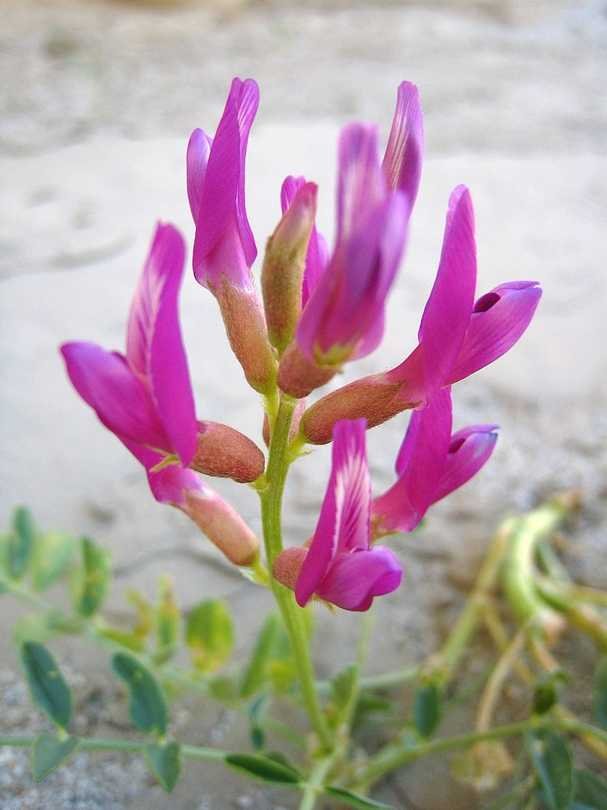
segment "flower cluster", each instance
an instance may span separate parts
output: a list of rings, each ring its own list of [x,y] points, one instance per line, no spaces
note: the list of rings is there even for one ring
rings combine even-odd
[[[354,381],[306,406],[305,398],[336,375],[347,362],[370,354],[383,338],[386,302],[407,244],[408,228],[420,181],[423,149],[423,123],[417,88],[406,81],[398,88],[396,109],[385,152],[380,159],[377,128],[355,123],[343,128],[338,143],[337,228],[332,252],[315,226],[317,186],[301,177],[286,177],[281,190],[282,217],[268,241],[261,273],[261,300],[251,272],[258,250],[246,215],[245,166],[248,137],[260,100],[255,81],[234,79],[215,137],[194,129],[187,148],[187,191],[195,229],[193,268],[196,280],[216,297],[233,351],[251,387],[264,396],[266,404],[265,440],[272,441],[277,401],[298,401],[291,437],[294,447],[333,441],[331,474],[314,534],[305,546],[283,550],[268,559],[274,578],[292,589],[300,606],[316,597],[348,610],[367,610],[376,596],[394,591],[402,580],[402,567],[392,551],[374,541],[393,532],[412,532],[431,505],[468,481],[489,459],[496,442],[495,425],[476,425],[452,433],[452,385],[497,359],[519,339],[530,322],[542,293],[535,281],[508,282],[475,299],[477,269],[473,209],[469,191],[460,185],[451,194],[437,275],[420,323],[417,347],[395,368]],[[79,394],[145,468],[154,498],[182,509],[237,566],[258,564],[258,540],[237,512],[204,482],[198,474],[226,477],[264,489],[268,474],[264,455],[254,442],[230,426],[197,419],[177,311],[185,257],[184,239],[172,225],[159,224],[130,309],[125,355],[83,341],[61,346],[69,377]],[[365,444],[365,431],[408,409],[414,409],[396,461],[396,481],[388,491],[372,499]]]

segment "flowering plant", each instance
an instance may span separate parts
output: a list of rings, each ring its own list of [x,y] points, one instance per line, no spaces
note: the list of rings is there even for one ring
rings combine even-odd
[[[497,740],[527,733],[534,780],[549,808],[566,807],[549,799],[555,787],[544,772],[568,756],[560,732],[575,733],[605,754],[607,734],[556,711],[556,680],[553,672],[529,720],[491,728],[496,695],[527,640],[540,661],[550,661],[547,646],[567,622],[582,627],[585,619],[574,612],[562,577],[535,573],[534,554],[572,504],[562,498],[508,524],[498,533],[467,608],[443,650],[420,667],[365,680],[360,661],[333,679],[328,700],[315,676],[309,646],[311,609],[369,612],[374,600],[407,586],[402,564],[388,537],[415,530],[432,505],[469,481],[490,459],[498,437],[496,424],[473,425],[453,431],[453,386],[510,350],[530,324],[542,293],[536,281],[507,281],[476,298],[477,267],[473,205],[469,189],[458,185],[449,197],[443,241],[435,281],[421,317],[417,344],[397,367],[337,387],[309,404],[306,398],[337,376],[347,362],[369,355],[382,340],[387,299],[405,252],[422,170],[423,120],[417,88],[405,81],[398,88],[396,109],[383,158],[375,126],[351,123],[339,134],[335,241],[331,250],[315,223],[318,186],[299,176],[286,177],[280,194],[282,216],[268,241],[261,269],[261,297],[251,271],[258,252],[245,207],[245,167],[248,137],[258,108],[259,92],[255,81],[234,79],[214,137],[195,128],[187,147],[187,193],[194,224],[193,269],[196,280],[216,298],[231,347],[251,388],[262,396],[266,453],[235,427],[198,418],[179,321],[178,302],[186,255],[185,240],[172,224],[158,224],[131,304],[124,354],[86,342],[65,343],[61,348],[68,376],[79,395],[144,468],[154,499],[181,510],[216,547],[257,585],[271,589],[279,611],[265,623],[248,668],[239,680],[217,676],[231,649],[232,623],[225,604],[203,601],[187,618],[185,635],[194,670],[186,674],[171,665],[182,621],[169,584],[164,582],[158,607],[137,601],[140,622],[129,632],[99,619],[109,570],[105,554],[90,540],[82,541],[81,571],[76,590],[74,623],[114,646],[113,669],[129,688],[133,724],[150,737],[144,742],[83,740],[68,733],[71,710],[68,690],[46,648],[35,639],[23,639],[22,656],[33,697],[58,729],[32,741],[35,775],[42,777],[78,747],[143,751],[154,774],[167,790],[174,786],[183,756],[222,761],[261,779],[302,789],[301,810],[310,810],[322,797],[354,808],[386,807],[366,795],[383,774],[425,754],[461,747],[474,753],[459,769],[494,785],[511,770],[508,753]],[[445,689],[499,582],[508,597],[519,628],[492,672],[483,699],[478,729],[470,735],[432,740],[444,708]],[[238,754],[179,744],[169,736],[163,684],[184,681],[235,707],[255,699],[254,754]],[[281,525],[282,498],[289,469],[308,446],[332,443],[332,467],[318,517],[304,546],[284,546]],[[355,718],[366,690],[391,687],[415,679],[413,738],[406,742],[402,731],[379,752],[354,764],[349,759]],[[303,764],[296,765],[267,749],[258,716],[259,698],[275,691],[286,693],[304,705],[311,727]],[[406,410],[412,411],[395,463],[395,481],[385,493],[373,494],[366,448],[366,432]],[[5,589],[24,596],[22,581],[35,544],[48,554],[49,542],[37,539],[26,512],[20,511],[6,549]],[[252,486],[260,495],[263,529],[262,544],[240,514],[206,483],[214,475]],[[603,644],[607,634],[596,615],[591,629]],[[56,576],[68,565],[73,544],[68,544]],[[159,642],[153,653],[147,644],[154,626]],[[574,777],[567,797],[573,802]]]

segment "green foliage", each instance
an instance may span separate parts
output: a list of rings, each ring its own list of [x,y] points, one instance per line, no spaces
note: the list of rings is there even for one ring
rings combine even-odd
[[[349,709],[354,693],[358,678],[358,667],[355,665],[350,665],[337,674],[331,681],[331,705],[334,715],[334,724],[337,725],[343,721]]]
[[[153,732],[160,736],[166,734],[167,724],[167,708],[165,698],[159,685],[151,673],[134,657],[126,653],[116,653],[112,659],[112,666],[114,673],[125,682],[129,690],[129,712],[132,723],[140,730],[149,733]]]
[[[18,507],[13,514],[12,532],[9,537],[7,553],[7,563],[9,576],[17,580],[21,579],[26,574],[33,551],[36,537],[36,531],[32,516],[29,510],[24,507]]]
[[[52,656],[42,644],[28,640],[21,646],[21,658],[33,702],[47,715],[52,722],[62,728],[67,728],[71,717],[72,705],[70,690]]]
[[[267,706],[267,696],[261,695],[252,702],[249,708],[250,733],[251,743],[254,749],[259,750],[264,747],[265,739],[265,733],[263,727],[263,722],[265,710]]]
[[[224,664],[231,654],[234,644],[234,631],[232,619],[227,605],[222,600],[208,600],[200,603],[191,611],[187,618],[186,629],[186,643],[189,648],[194,666],[201,672],[214,672]]]
[[[594,678],[594,713],[597,721],[601,727],[607,729],[607,657],[604,657],[597,667]]]
[[[561,670],[555,670],[545,675],[538,680],[535,686],[533,698],[533,709],[534,713],[539,715],[547,713],[558,702],[560,689],[564,683],[568,681],[568,676]]]
[[[439,686],[433,682],[429,682],[418,687],[415,693],[414,700],[413,713],[415,726],[419,734],[423,737],[429,737],[435,732],[439,725],[442,713],[442,695]]]
[[[285,691],[290,685],[296,675],[290,655],[288,640],[280,616],[271,613],[266,619],[259,634],[241,680],[240,693],[241,697],[246,698],[253,696],[270,682],[280,691]]]
[[[74,608],[83,617],[90,618],[99,610],[106,596],[110,574],[108,553],[88,538],[84,537],[80,542],[81,546],[82,566],[77,572],[74,583]]]
[[[162,663],[170,659],[176,651],[179,639],[181,622],[181,614],[175,598],[172,581],[167,576],[160,580],[160,588],[159,599],[155,614],[156,622],[156,639],[157,651],[155,657],[156,663]]]
[[[542,799],[549,810],[568,810],[573,799],[574,791],[574,777],[571,753],[568,744],[564,738],[550,731],[543,731],[527,736],[527,749],[539,783]]]
[[[575,800],[571,810],[605,810],[607,807],[607,781],[598,775],[586,770],[575,770]]]
[[[392,810],[392,806],[361,796],[350,791],[339,787],[327,787],[324,792],[328,796],[339,801],[341,804],[356,810]]]
[[[164,744],[148,744],[145,748],[145,757],[150,769],[160,784],[166,792],[170,793],[173,789],[179,777],[181,769],[181,753],[179,744],[175,742],[171,742]]]
[[[277,761],[274,757],[260,754],[236,754],[228,754],[225,758],[225,762],[235,769],[246,772],[250,776],[267,782],[296,785],[303,781],[303,775],[281,757],[281,761]]]
[[[32,583],[34,590],[40,592],[47,589],[61,578],[69,568],[74,558],[78,543],[70,536],[55,532],[51,532],[38,536],[34,548],[31,566]]]
[[[79,740],[75,737],[60,738],[49,734],[41,734],[35,739],[31,753],[31,764],[34,781],[40,782],[54,770],[60,766],[68,759],[78,746]]]

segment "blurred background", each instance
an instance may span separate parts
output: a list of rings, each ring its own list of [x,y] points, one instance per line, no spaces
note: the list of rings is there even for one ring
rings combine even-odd
[[[250,139],[247,194],[249,214],[260,250],[279,217],[279,185],[287,173],[302,174],[320,183],[320,223],[328,237],[332,232],[336,138],[340,126],[353,119],[376,121],[387,135],[398,83],[407,78],[419,86],[425,113],[426,159],[407,258],[390,302],[386,341],[374,355],[347,368],[346,379],[387,367],[409,353],[436,268],[448,195],[454,184],[468,184],[476,205],[479,253],[479,294],[506,279],[538,279],[546,290],[537,318],[521,343],[503,360],[456,387],[456,423],[498,422],[502,433],[493,460],[477,479],[433,510],[423,530],[400,544],[408,578],[399,593],[380,601],[370,672],[410,662],[434,648],[454,617],[490,534],[501,517],[568,486],[581,487],[586,506],[566,556],[580,582],[605,587],[607,495],[607,280],[605,270],[605,214],[607,199],[607,2],[601,0],[439,0],[432,2],[198,0],[134,2],[1,0],[0,18],[0,518],[7,524],[13,505],[27,503],[42,527],[89,534],[111,550],[117,576],[109,607],[117,621],[127,611],[123,593],[133,586],[151,595],[162,571],[173,575],[184,609],[202,597],[226,596],[239,617],[238,646],[243,655],[269,603],[223,562],[181,514],[152,502],[141,470],[75,395],[67,382],[56,347],[66,339],[89,339],[120,350],[132,291],[157,217],[177,223],[192,243],[193,233],[185,191],[184,147],[194,126],[214,132],[232,76],[255,77],[261,85],[261,107]],[[219,770],[191,768],[169,801],[136,761],[79,756],[42,786],[31,786],[24,756],[0,748],[0,808],[34,808],[291,808],[293,797],[267,793]],[[261,442],[260,407],[227,349],[213,298],[187,275],[181,307],[200,417],[230,422]],[[63,647],[70,677],[81,693],[79,722],[86,728],[117,724],[121,715],[102,653],[79,643]],[[482,807],[470,791],[450,783],[444,762],[411,768],[384,786],[383,797],[397,806],[434,810]],[[328,452],[320,449],[294,467],[287,498],[287,542],[301,543],[313,529],[328,470]],[[8,628],[21,612],[5,600],[0,644],[1,732],[38,727],[19,679]],[[246,745],[246,735],[228,711],[191,715],[186,707],[178,719],[180,737],[203,744]],[[320,673],[329,676],[346,662],[357,627],[351,616],[339,615],[322,621],[316,650]],[[395,453],[408,422],[406,414],[370,434],[370,454],[376,492],[390,484]],[[258,530],[256,498],[251,490],[220,482],[217,486]],[[575,651],[581,662],[592,650]]]

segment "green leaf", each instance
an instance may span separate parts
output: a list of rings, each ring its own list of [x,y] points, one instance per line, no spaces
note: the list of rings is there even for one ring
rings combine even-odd
[[[535,685],[533,701],[533,710],[535,714],[542,715],[549,711],[559,701],[559,691],[563,684],[567,682],[568,678],[567,674],[561,670],[555,670],[545,675],[539,679]]]
[[[256,693],[267,682],[268,672],[268,666],[281,626],[281,620],[276,614],[270,614],[266,619],[257,638],[250,660],[244,672],[240,691],[241,697],[249,697]]]
[[[69,737],[62,739],[45,733],[38,736],[32,745],[31,762],[34,781],[41,782],[48,775],[66,761],[78,746],[79,740],[75,737]]]
[[[245,772],[252,777],[268,782],[288,784],[299,784],[302,780],[302,775],[290,765],[286,765],[282,762],[277,762],[274,758],[258,754],[228,754],[225,758],[225,762],[232,767]]]
[[[329,786],[325,788],[325,794],[340,801],[348,806],[357,810],[393,810],[392,806],[364,797],[342,788]]]
[[[218,701],[230,704],[236,702],[239,696],[238,686],[234,679],[228,676],[215,676],[208,681],[209,694]]]
[[[165,735],[167,726],[167,709],[164,696],[158,683],[150,672],[135,658],[125,653],[116,653],[112,659],[112,668],[116,675],[125,682],[129,690],[129,711],[132,723],[140,730],[146,732],[154,732],[160,735]]]
[[[175,742],[171,742],[164,745],[152,744],[145,745],[145,757],[152,772],[160,784],[167,793],[172,791],[179,777],[181,769],[181,764],[180,745]]]
[[[37,642],[41,644],[52,638],[55,634],[53,630],[49,625],[48,614],[43,613],[41,614],[27,614],[20,617],[14,624],[12,630],[13,639],[16,645],[20,647],[23,643],[28,641]]]
[[[331,683],[332,705],[336,713],[336,721],[340,722],[351,701],[358,677],[358,667],[355,665],[350,665],[340,672],[332,679]]]
[[[33,702],[57,725],[65,729],[70,721],[72,705],[70,690],[52,656],[43,645],[33,641],[26,641],[21,648],[21,658]]]
[[[15,511],[13,517],[13,532],[9,539],[8,552],[8,568],[10,576],[16,579],[20,579],[25,575],[33,552],[35,541],[35,527],[30,511],[24,507],[18,507]]]
[[[599,725],[603,728],[607,729],[607,657],[604,657],[600,662],[595,672],[594,681],[594,714]]]
[[[81,541],[82,567],[77,573],[75,580],[74,592],[74,607],[79,614],[85,617],[91,617],[98,611],[102,604],[107,592],[110,574],[108,553],[99,547],[91,540],[85,537]]]
[[[542,798],[549,810],[568,810],[572,801],[574,792],[574,777],[571,753],[565,740],[560,736],[552,732],[538,732],[527,737],[527,746],[533,766],[539,781]]]
[[[265,739],[265,733],[263,727],[263,719],[267,703],[267,695],[262,695],[253,701],[249,708],[250,732],[251,743],[254,749],[259,750],[264,747]]]
[[[586,770],[575,770],[575,799],[576,803],[589,810],[605,810],[607,807],[607,781],[598,775]]]
[[[234,631],[232,619],[227,605],[222,600],[209,600],[202,602],[195,607],[188,616],[186,627],[186,642],[190,650],[193,663],[198,670],[205,672],[213,672],[220,668],[230,656],[234,645]]]
[[[418,687],[415,693],[413,711],[415,726],[419,734],[423,737],[427,737],[431,736],[438,726],[440,722],[442,711],[442,697],[440,688],[435,683],[427,683]]]
[[[32,582],[35,591],[44,591],[64,575],[74,556],[77,544],[73,537],[59,533],[49,533],[38,537],[34,549],[31,568]]]
[[[159,663],[163,663],[170,659],[176,651],[180,632],[181,614],[174,595],[173,583],[169,577],[162,577],[160,584],[159,602],[156,611],[156,630],[157,652],[154,660]]]

